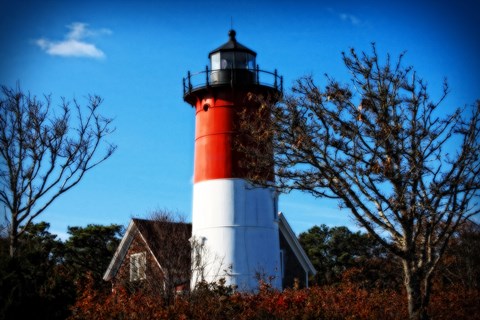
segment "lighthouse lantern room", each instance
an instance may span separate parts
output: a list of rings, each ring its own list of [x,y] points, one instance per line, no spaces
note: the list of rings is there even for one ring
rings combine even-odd
[[[256,62],[256,53],[236,41],[236,32],[230,29],[228,42],[209,53],[210,65],[203,71],[193,74],[189,72],[183,80],[184,100],[195,108],[195,146],[192,227],[193,266],[192,287],[201,279],[211,283],[225,277],[227,284],[236,285],[239,290],[250,291],[258,288],[258,280],[268,278],[274,287],[281,289],[282,270],[279,237],[277,206],[277,194],[273,188],[255,185],[247,179],[248,168],[242,167],[242,153],[235,150],[234,139],[238,138],[238,116],[241,112],[258,109],[260,105],[259,99],[251,98],[260,95],[275,103],[282,91],[282,78],[277,73],[260,70]],[[266,170],[266,180],[273,179],[271,175],[272,170]]]

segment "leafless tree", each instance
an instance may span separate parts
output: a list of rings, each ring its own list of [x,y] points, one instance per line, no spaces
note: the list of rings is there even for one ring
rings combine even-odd
[[[205,244],[203,239],[193,236],[189,239],[191,247],[191,289],[195,291],[200,287],[210,286],[210,287],[219,285],[223,286],[228,283],[227,279],[232,276],[232,265],[226,265],[224,257],[214,253],[207,244]],[[232,290],[239,288],[235,285],[227,284]]]
[[[267,103],[261,108],[268,108],[273,117],[266,127],[259,124],[260,117],[246,115],[242,120],[243,134],[253,141],[237,147],[244,153],[253,152],[256,157],[267,156],[256,160],[254,166],[275,164],[276,184],[282,191],[301,190],[316,197],[338,199],[340,206],[349,210],[359,224],[402,261],[405,287],[408,295],[408,308],[411,319],[428,319],[427,309],[431,292],[432,275],[447,247],[450,239],[461,224],[480,212],[478,203],[480,187],[480,100],[474,106],[455,109],[448,115],[441,115],[439,105],[448,94],[446,81],[439,99],[434,101],[429,97],[426,84],[411,67],[403,67],[403,54],[393,62],[388,55],[381,63],[374,44],[372,54],[358,53],[354,50],[343,54],[343,60],[352,77],[350,84],[341,84],[327,75],[325,89],[318,87],[310,75],[297,80],[291,92],[276,107]],[[260,183],[266,183],[254,175],[252,179]],[[262,144],[263,153],[253,149]],[[275,153],[273,157],[267,153],[271,149]]]
[[[151,214],[152,228],[151,233],[152,239],[148,241],[152,251],[157,256],[161,271],[161,281],[156,283],[149,283],[149,285],[156,287],[167,303],[172,303],[173,299],[179,286],[188,288],[190,282],[191,270],[191,253],[190,244],[188,241],[191,235],[191,224],[187,223],[184,217],[171,211],[165,210],[157,210]]]
[[[20,89],[11,89],[4,86],[1,88],[0,111],[0,201],[9,211],[10,256],[15,256],[19,237],[24,231],[26,227],[61,195],[77,185],[86,173],[110,157],[116,149],[115,145],[109,144],[102,150],[103,139],[112,132],[111,119],[101,116],[98,111],[103,99],[98,96],[88,96],[88,105],[84,110],[75,99],[71,108],[71,103],[63,99],[58,107],[52,106],[51,96],[40,98],[23,93]]]

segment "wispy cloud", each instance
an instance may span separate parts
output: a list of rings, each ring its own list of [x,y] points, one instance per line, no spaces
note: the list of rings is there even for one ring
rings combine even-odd
[[[342,21],[345,21],[350,23],[355,26],[360,24],[361,22],[361,20],[355,16],[351,14],[345,13],[340,13],[339,16]]]
[[[88,24],[84,23],[79,23],[77,22],[67,26],[70,30],[66,35],[64,40],[58,41],[52,41],[45,38],[37,39],[35,42],[40,48],[48,54],[51,55],[67,57],[83,57],[100,59],[105,57],[105,53],[101,50],[97,48],[95,44],[86,41],[87,38],[103,35],[108,35],[112,33],[110,30],[106,29],[93,30],[88,28]]]

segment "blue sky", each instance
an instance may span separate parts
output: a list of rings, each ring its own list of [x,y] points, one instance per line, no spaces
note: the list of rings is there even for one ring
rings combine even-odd
[[[444,113],[479,99],[480,5],[478,1],[339,1],[177,1],[50,1],[0,1],[0,83],[14,88],[18,82],[22,89],[36,95],[51,94],[54,102],[60,102],[60,97],[75,98],[84,104],[87,94],[98,94],[104,98],[103,113],[114,118],[116,132],[108,139],[118,145],[118,149],[111,159],[94,170],[74,189],[55,202],[37,221],[44,220],[51,223],[51,232],[64,236],[67,226],[119,223],[126,225],[132,216],[145,216],[155,209],[168,209],[190,215],[192,194],[194,115],[192,108],[182,100],[182,79],[188,70],[199,71],[205,68],[208,53],[228,40],[227,34],[232,20],[238,41],[257,52],[257,62],[264,71],[277,69],[283,76],[287,92],[294,79],[311,73],[320,84],[325,83],[323,75],[327,73],[340,81],[348,81],[348,74],[341,63],[341,52],[352,48],[369,51],[371,42],[375,42],[380,56],[389,52],[393,57],[406,50],[405,63],[413,66],[429,84],[432,97],[438,97],[443,79],[447,78],[452,92],[443,105]],[[281,195],[280,206],[297,234],[317,224],[355,226],[347,213],[339,211],[335,202],[317,199],[298,193]]]

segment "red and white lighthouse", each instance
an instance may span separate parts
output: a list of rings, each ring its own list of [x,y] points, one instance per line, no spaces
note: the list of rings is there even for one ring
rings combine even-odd
[[[277,207],[277,196],[274,189],[255,185],[246,179],[248,169],[242,167],[242,153],[235,151],[234,139],[238,134],[237,125],[239,113],[261,107],[257,99],[249,98],[258,95],[273,97],[278,97],[282,90],[282,79],[277,73],[259,70],[255,52],[236,41],[234,30],[230,30],[228,42],[209,53],[210,65],[204,71],[193,74],[189,72],[184,81],[184,100],[195,108],[196,121],[192,225],[192,237],[197,245],[202,245],[201,261],[194,259],[194,273],[192,277],[192,286],[201,278],[207,281],[215,281],[222,277],[226,279],[228,284],[236,285],[241,290],[255,290],[258,286],[259,277],[271,277],[273,287],[281,288],[281,263],[279,239]],[[264,173],[271,176],[272,171]]]

